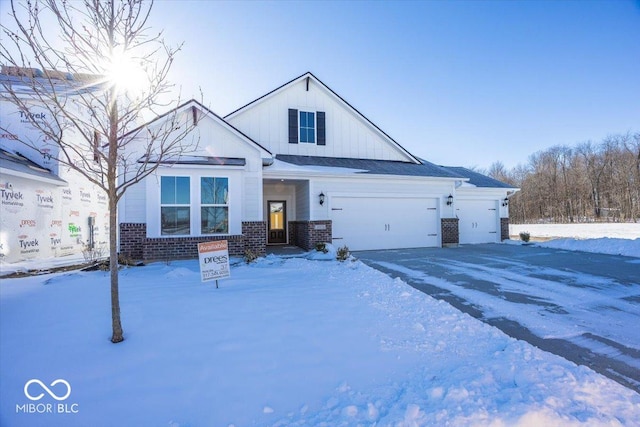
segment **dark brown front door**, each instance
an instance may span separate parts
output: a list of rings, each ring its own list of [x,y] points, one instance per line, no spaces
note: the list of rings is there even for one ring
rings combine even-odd
[[[286,228],[286,201],[268,201],[268,208],[269,215],[268,224],[268,244],[282,244],[287,243]]]

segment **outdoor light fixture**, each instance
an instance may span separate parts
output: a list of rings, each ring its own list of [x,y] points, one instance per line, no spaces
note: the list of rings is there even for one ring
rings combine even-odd
[[[506,196],[503,201],[502,206],[504,207],[508,206],[509,202],[509,200]]]
[[[322,206],[323,205],[325,200],[325,196],[323,192],[322,191],[319,195],[319,204]]]
[[[445,203],[449,206],[452,205],[453,201],[453,196],[451,194],[447,197],[447,202]]]

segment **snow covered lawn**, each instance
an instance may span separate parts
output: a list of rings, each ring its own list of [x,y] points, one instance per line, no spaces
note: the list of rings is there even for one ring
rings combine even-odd
[[[235,265],[231,278],[220,282],[220,289],[200,281],[197,261],[161,263],[121,271],[121,299],[126,342],[111,345],[108,274],[101,272],[78,272],[2,280],[0,291],[0,426],[352,426],[359,425],[400,426],[452,425],[531,426],[640,426],[640,395],[598,374],[511,337],[359,262],[316,261],[269,256],[251,265]],[[51,395],[38,383],[30,384],[27,391],[32,398],[43,392],[42,400],[30,401],[25,394],[25,383],[35,378],[51,389]],[[59,402],[51,396],[65,397],[65,384],[50,385],[58,378],[69,382],[71,394]],[[32,403],[37,413],[28,413]]]
[[[532,240],[541,239],[548,241],[535,242],[540,246],[559,249],[628,256],[633,257],[640,257],[640,223],[586,223],[582,224],[510,224],[510,237],[518,242],[520,232],[529,232]]]

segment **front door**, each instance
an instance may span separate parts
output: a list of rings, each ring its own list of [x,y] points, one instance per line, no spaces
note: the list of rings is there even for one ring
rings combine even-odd
[[[282,244],[287,243],[286,228],[286,201],[268,201],[268,208],[269,215],[268,224],[268,244]]]

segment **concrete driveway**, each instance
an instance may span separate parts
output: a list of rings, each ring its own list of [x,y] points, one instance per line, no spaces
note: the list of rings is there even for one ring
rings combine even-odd
[[[434,297],[448,302],[460,310],[500,329],[514,338],[524,340],[540,348],[592,369],[640,393],[640,259],[617,256],[568,251],[512,244],[485,244],[481,245],[466,245],[455,248],[429,248],[355,252],[355,256],[367,264],[394,277],[398,277],[417,289]]]

